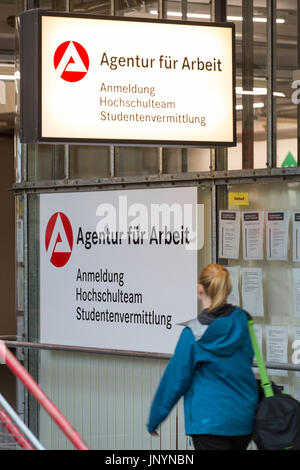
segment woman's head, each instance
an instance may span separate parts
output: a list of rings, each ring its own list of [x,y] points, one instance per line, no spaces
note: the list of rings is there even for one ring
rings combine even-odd
[[[216,310],[225,304],[227,298],[231,291],[232,287],[230,275],[226,268],[220,265],[216,264],[208,264],[202,271],[199,278],[199,286],[198,291],[201,292],[208,297],[211,301],[208,310],[212,311]]]

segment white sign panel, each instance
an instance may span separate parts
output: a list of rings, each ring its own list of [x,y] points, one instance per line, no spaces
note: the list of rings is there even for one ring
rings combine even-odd
[[[87,16],[63,15],[40,12],[41,60],[40,132],[39,141],[95,142],[110,143],[183,145],[235,145],[234,69],[233,64],[234,36],[232,24],[215,25],[211,24],[133,19],[100,18]]]
[[[40,341],[44,343],[121,350],[172,354],[182,328],[177,324],[197,316],[197,249],[203,245],[203,205],[197,205],[197,188],[173,188],[168,190],[156,189],[40,195]]]

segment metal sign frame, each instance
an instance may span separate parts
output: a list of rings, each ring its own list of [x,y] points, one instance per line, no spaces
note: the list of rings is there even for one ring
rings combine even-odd
[[[74,144],[89,144],[126,146],[175,147],[229,147],[236,146],[237,139],[236,134],[236,104],[235,51],[235,25],[231,23],[215,23],[165,20],[138,18],[95,16],[81,14],[48,12],[43,10],[30,10],[20,14],[20,59],[21,81],[20,139],[22,143]],[[42,72],[41,68],[42,60],[41,44],[42,34],[42,18],[45,16],[68,18],[96,19],[110,21],[175,24],[182,26],[189,25],[195,27],[214,27],[231,29],[232,33],[232,85],[233,121],[232,125],[234,138],[230,141],[220,142],[209,141],[157,140],[124,139],[78,138],[42,137]]]

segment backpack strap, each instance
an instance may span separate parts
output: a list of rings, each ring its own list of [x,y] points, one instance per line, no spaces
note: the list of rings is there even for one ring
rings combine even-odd
[[[267,371],[257,340],[254,328],[254,323],[252,319],[248,321],[248,327],[251,341],[254,352],[259,370],[261,382],[261,385],[263,389],[265,397],[268,398],[274,396],[274,392],[273,391],[271,382],[268,376]]]

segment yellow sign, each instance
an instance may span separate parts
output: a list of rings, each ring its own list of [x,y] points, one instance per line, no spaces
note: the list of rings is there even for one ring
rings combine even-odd
[[[249,205],[249,202],[248,193],[244,193],[230,192],[229,195],[229,205]]]

